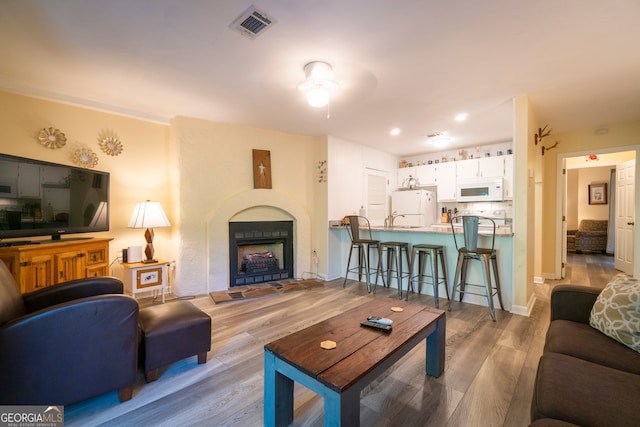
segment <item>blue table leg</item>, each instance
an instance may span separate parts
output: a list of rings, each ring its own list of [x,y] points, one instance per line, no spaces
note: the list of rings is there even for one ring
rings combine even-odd
[[[354,387],[341,393],[335,391],[328,388],[324,388],[324,427],[356,427],[360,425],[360,391],[358,387]]]
[[[434,331],[426,337],[426,373],[431,376],[435,377],[439,377],[444,371],[446,337],[446,317],[442,316],[436,323]]]
[[[293,406],[294,381],[276,371],[275,362],[275,356],[269,351],[265,349],[264,356],[264,425],[268,427],[285,426],[292,423],[294,411]]]

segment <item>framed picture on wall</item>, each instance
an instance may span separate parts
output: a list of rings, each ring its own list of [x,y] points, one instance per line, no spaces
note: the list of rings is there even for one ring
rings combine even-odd
[[[594,204],[607,204],[607,183],[601,183],[599,184],[591,184],[588,186],[589,190],[589,204],[593,205]]]

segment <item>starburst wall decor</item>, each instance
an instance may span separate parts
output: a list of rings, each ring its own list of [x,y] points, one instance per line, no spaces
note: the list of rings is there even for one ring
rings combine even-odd
[[[84,167],[91,168],[95,167],[98,163],[98,156],[89,148],[84,147],[76,150],[73,154],[72,161],[79,166]]]
[[[123,146],[120,140],[115,136],[105,136],[99,139],[99,144],[102,151],[107,154],[111,156],[118,156],[123,150]]]
[[[44,128],[39,132],[38,136],[38,140],[40,144],[47,148],[54,149],[63,147],[66,143],[67,139],[64,133],[58,129],[54,129],[52,126],[48,128]]]

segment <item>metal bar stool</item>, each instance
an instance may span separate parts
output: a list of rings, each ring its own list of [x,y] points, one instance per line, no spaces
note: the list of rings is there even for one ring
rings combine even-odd
[[[447,299],[450,299],[448,288],[448,277],[444,254],[444,246],[431,244],[418,244],[413,246],[411,258],[410,269],[411,279],[408,284],[407,291],[406,300],[408,300],[410,286],[411,292],[414,292],[414,282],[417,277],[418,281],[418,295],[422,290],[422,286],[426,278],[430,279],[432,284],[435,303],[435,307],[439,309],[439,285],[443,283],[446,293]],[[426,262],[429,257],[431,261],[431,275],[427,274]],[[414,275],[416,260],[416,254],[418,258],[418,267],[417,274]],[[441,269],[439,271],[438,258],[440,262]]]
[[[458,257],[451,298],[449,301],[448,310],[451,311],[451,304],[455,297],[456,290],[459,290],[460,295],[459,300],[462,301],[465,292],[475,295],[486,296],[491,317],[494,322],[496,320],[495,315],[493,297],[497,295],[499,303],[501,309],[504,310],[502,301],[500,284],[497,261],[497,252],[494,247],[495,239],[495,221],[490,218],[478,216],[457,216],[452,219],[451,224],[454,241],[458,253]],[[482,285],[467,283],[467,275],[469,262],[473,260],[479,260],[484,267],[483,270],[485,283]],[[478,224],[480,220],[486,221],[490,221],[492,225],[491,242],[491,247],[485,248],[481,248],[477,247],[478,239]],[[462,224],[464,240],[464,246],[460,247],[457,241],[455,228]],[[476,293],[465,289],[466,286],[477,287],[485,291]],[[491,275],[491,268],[493,268],[493,274],[495,283],[495,287],[492,286]]]
[[[380,241],[372,238],[370,224],[367,218],[359,216],[348,216],[349,224],[346,225],[351,241],[351,245],[348,258],[346,275],[343,284],[344,289],[349,273],[358,273],[358,281],[362,281],[363,270],[366,277],[367,291],[371,293],[370,277],[373,273],[370,269],[370,250],[373,249],[379,253]],[[357,266],[350,268],[352,253],[355,248],[358,252],[358,261]],[[378,277],[378,270],[376,267],[376,285]]]
[[[409,250],[409,243],[403,242],[381,242],[379,248],[379,258],[377,271],[382,275],[383,286],[390,286],[391,281],[395,276],[397,285],[399,298],[402,299],[402,281],[405,277],[410,283],[411,277]],[[404,251],[408,271],[403,272],[402,265],[402,252]],[[383,263],[384,255],[386,250],[386,270]],[[378,274],[376,274],[376,283],[374,287],[374,293],[377,286],[377,282]]]

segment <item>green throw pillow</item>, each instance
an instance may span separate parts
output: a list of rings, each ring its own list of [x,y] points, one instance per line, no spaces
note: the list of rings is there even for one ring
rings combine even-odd
[[[597,298],[590,314],[590,325],[604,334],[618,341],[636,351],[640,353],[640,281],[623,274],[619,274],[610,281]]]

